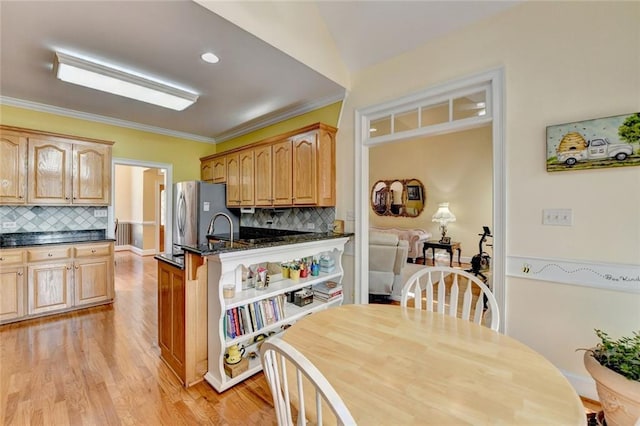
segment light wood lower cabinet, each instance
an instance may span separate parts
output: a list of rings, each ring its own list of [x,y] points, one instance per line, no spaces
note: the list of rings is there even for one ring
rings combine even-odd
[[[0,322],[11,322],[49,314],[68,311],[88,306],[111,302],[114,297],[114,262],[112,242],[71,245],[53,245],[4,250],[0,250]]]
[[[186,387],[203,380],[208,365],[207,338],[207,266],[203,257],[188,252],[185,256],[185,266],[183,270],[158,258],[158,338],[162,358]]]

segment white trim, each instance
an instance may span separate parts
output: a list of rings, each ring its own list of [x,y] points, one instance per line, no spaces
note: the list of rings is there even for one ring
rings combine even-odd
[[[173,200],[173,165],[168,163],[163,163],[114,157],[112,159],[112,177],[115,177],[115,165],[122,165],[163,169],[165,170],[165,196],[167,201],[165,205],[165,251],[170,251],[172,247],[172,228],[169,224],[173,224],[173,202],[168,200]],[[108,225],[107,234],[115,238],[114,228],[115,212],[114,214],[115,192],[115,178],[112,178],[111,203],[108,207]]]
[[[561,369],[559,369],[572,386],[578,395],[591,399],[595,401],[599,401],[599,397],[597,393],[595,382],[591,377],[578,375]]]
[[[507,275],[515,277],[574,285],[578,286],[640,294],[640,265],[593,262],[557,259],[516,256],[507,256]]]
[[[135,254],[139,256],[152,256],[156,254],[156,250],[154,249],[144,249],[144,250],[134,246],[129,246],[129,250]]]
[[[30,110],[48,113],[111,125],[154,133],[159,134],[212,144],[216,144],[216,139],[188,133],[171,130],[129,121],[69,109],[60,107],[3,96],[0,96],[0,104],[28,109]]]
[[[344,94],[331,96],[311,102],[304,103],[292,109],[288,109],[284,112],[278,112],[266,115],[250,121],[239,126],[231,130],[222,133],[216,136],[216,143],[223,142],[249,133],[253,131],[258,130],[270,125],[278,123],[285,120],[335,103],[344,99]]]
[[[119,224],[127,223],[132,225],[136,225],[149,226],[154,225],[157,223],[154,221],[119,221]]]
[[[125,245],[115,245],[114,247],[114,251],[129,251],[134,247],[128,244],[127,244]]]
[[[506,254],[506,208],[504,119],[504,68],[496,68],[477,74],[449,81],[409,95],[386,102],[355,110],[355,125],[354,150],[355,156],[355,229],[355,282],[360,284],[354,289],[355,303],[368,303],[368,250],[364,250],[368,245],[368,236],[369,220],[368,216],[369,202],[368,198],[369,150],[377,141],[368,140],[368,118],[382,112],[403,111],[406,105],[452,93],[463,91],[468,88],[490,84],[487,101],[492,105],[493,175],[493,289],[501,312],[500,319],[500,330],[507,333],[505,321],[506,316],[505,262]],[[422,132],[412,132],[412,136],[427,134],[432,131],[424,127]],[[386,140],[389,142],[404,139],[404,135],[397,135]],[[458,130],[453,121],[450,131]],[[460,119],[463,126],[470,123]]]

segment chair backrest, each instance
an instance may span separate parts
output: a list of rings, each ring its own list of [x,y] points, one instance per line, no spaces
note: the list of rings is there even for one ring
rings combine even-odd
[[[335,422],[340,425],[355,425],[356,423],[345,404],[332,386],[315,366],[308,359],[292,346],[278,337],[271,337],[263,342],[260,349],[262,365],[272,394],[277,417],[278,425],[293,426],[292,395],[297,403],[297,424],[301,426],[306,424],[306,416],[314,412],[316,418],[314,424],[319,425],[323,424],[322,416],[328,411],[323,409],[323,402],[335,416]],[[315,406],[308,411],[305,406],[305,386],[309,392],[309,384],[313,389]],[[293,369],[288,374],[287,367]]]
[[[499,313],[496,300],[491,291],[479,278],[465,271],[449,267],[426,267],[414,273],[407,281],[402,290],[401,305],[406,307],[410,299],[414,300],[415,308],[450,315],[482,325],[485,315],[490,315],[491,322],[490,328],[498,331],[499,323]],[[434,299],[434,289],[437,283],[437,299]]]

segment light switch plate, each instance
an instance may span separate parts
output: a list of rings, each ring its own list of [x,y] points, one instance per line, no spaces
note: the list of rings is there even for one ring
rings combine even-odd
[[[205,201],[203,204],[203,210],[207,212],[210,211],[210,202]]]
[[[107,217],[107,210],[105,209],[98,209],[94,210],[94,217]]]
[[[543,209],[543,217],[542,221],[543,225],[564,226],[572,226],[572,209]]]
[[[17,226],[16,222],[14,221],[12,222],[2,222],[2,229],[15,229]]]

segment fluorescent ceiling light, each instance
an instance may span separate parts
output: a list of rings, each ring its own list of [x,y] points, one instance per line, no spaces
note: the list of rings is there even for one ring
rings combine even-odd
[[[180,111],[188,107],[197,101],[198,95],[150,79],[101,64],[62,53],[56,51],[56,59],[54,68],[57,78],[63,81],[137,100]]]

